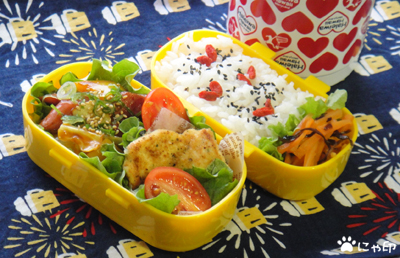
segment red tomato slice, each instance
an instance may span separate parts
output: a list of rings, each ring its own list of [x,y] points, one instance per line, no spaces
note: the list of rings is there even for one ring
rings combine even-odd
[[[161,87],[153,90],[149,93],[144,101],[142,108],[142,119],[144,126],[146,130],[150,128],[162,107],[166,108],[182,118],[188,121],[190,121],[186,113],[186,111],[183,105],[177,96],[170,90],[166,88]]]
[[[179,205],[175,209],[175,213],[182,211],[205,211],[211,207],[211,201],[207,192],[197,179],[188,173],[178,168],[172,167],[157,167],[148,174],[145,180],[145,197],[149,199],[157,196],[162,192],[172,195],[177,194],[180,201]]]
[[[40,125],[43,126],[44,130],[48,131],[52,133],[56,133],[62,123],[61,119],[62,115],[57,112],[56,110],[52,109],[48,115],[40,122]],[[56,107],[62,114],[67,115],[71,115],[73,110],[77,105],[77,104],[71,101],[67,100],[61,100],[56,106]]]

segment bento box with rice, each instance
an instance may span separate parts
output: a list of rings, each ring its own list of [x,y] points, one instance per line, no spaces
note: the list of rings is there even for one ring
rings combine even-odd
[[[151,67],[151,88],[166,87],[172,89],[181,99],[187,109],[194,113],[205,116],[207,122],[218,134],[223,136],[232,132],[239,132],[245,138],[245,159],[248,170],[248,179],[275,195],[282,198],[292,200],[304,200],[315,196],[329,186],[343,171],[349,158],[352,147],[358,135],[357,126],[353,116],[345,106],[348,93],[344,90],[338,89],[328,95],[330,87],[313,76],[302,79],[271,59],[276,53],[259,43],[249,46],[224,33],[208,30],[193,30],[178,36],[166,44],[154,55]]]

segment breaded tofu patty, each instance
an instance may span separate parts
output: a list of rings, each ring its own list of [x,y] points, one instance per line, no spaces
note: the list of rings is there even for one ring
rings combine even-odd
[[[123,167],[134,190],[141,184],[152,169],[163,166],[174,167],[182,169],[187,169],[193,166],[205,168],[216,158],[226,161],[219,150],[217,141],[214,138],[213,132],[209,129],[202,129],[200,130],[190,129],[181,134],[169,130],[159,129],[143,136],[132,142],[128,145],[125,151],[125,159]]]

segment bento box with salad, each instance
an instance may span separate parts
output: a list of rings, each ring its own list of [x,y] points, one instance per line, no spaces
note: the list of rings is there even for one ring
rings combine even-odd
[[[192,113],[206,117],[206,122],[221,136],[234,132],[240,132],[245,138],[245,159],[248,170],[248,179],[275,195],[282,198],[292,200],[304,200],[315,196],[329,186],[344,170],[358,133],[355,118],[345,106],[347,99],[347,92],[339,88],[329,94],[330,87],[313,76],[303,79],[277,63],[272,59],[276,53],[259,43],[249,46],[224,33],[210,30],[194,30],[177,36],[165,45],[153,56],[151,68],[151,89],[163,87],[173,90]]]
[[[22,105],[27,152],[31,159],[45,171],[86,202],[149,244],[168,251],[187,251],[200,247],[213,239],[233,217],[245,181],[247,170],[244,161],[244,139],[239,133],[233,133],[222,138],[205,122],[205,117],[192,114],[172,91],[166,88],[150,89],[133,79],[139,68],[137,64],[125,59],[111,66],[108,62],[95,59],[91,62],[75,63],[63,66],[53,71],[36,83],[25,95]]]

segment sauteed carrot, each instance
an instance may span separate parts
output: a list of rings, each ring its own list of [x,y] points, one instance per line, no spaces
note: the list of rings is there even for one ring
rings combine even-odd
[[[353,122],[354,117],[348,114],[344,114],[342,109],[334,110],[330,109],[321,116],[315,119],[310,115],[305,116],[294,131],[293,135],[282,139],[284,143],[277,147],[278,152],[285,156],[284,161],[290,164],[302,166],[313,166],[325,161],[333,157],[350,141],[349,135]]]
[[[307,102],[298,108],[299,116],[291,114],[285,124],[280,123],[268,126],[272,133],[272,137],[262,137],[259,142],[259,148],[272,156],[289,164],[300,166],[314,166],[322,163],[330,159],[338,153],[348,144],[352,144],[351,137],[353,133],[354,117],[350,114],[345,113],[343,109],[347,100],[347,91],[339,89],[329,95],[326,101],[320,99],[306,98]]]

